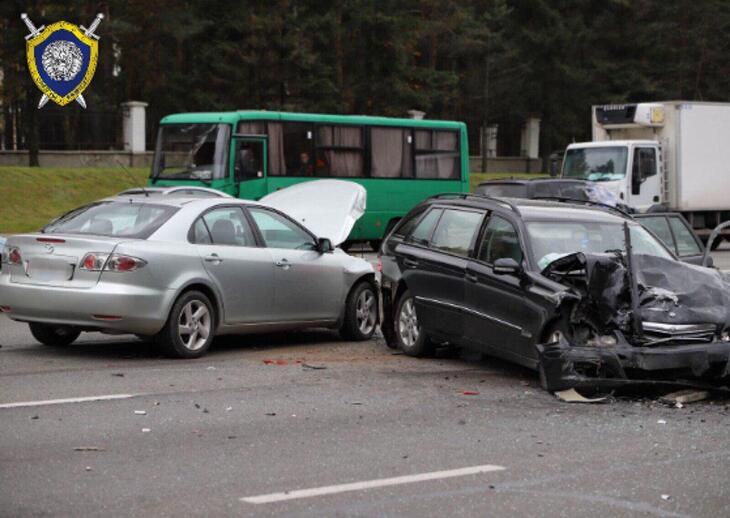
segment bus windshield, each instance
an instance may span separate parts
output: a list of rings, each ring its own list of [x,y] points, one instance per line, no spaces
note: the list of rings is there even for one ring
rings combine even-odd
[[[563,177],[580,179],[592,181],[609,181],[623,179],[626,173],[627,155],[627,147],[601,147],[568,149],[566,153],[563,168]]]
[[[161,125],[158,135],[152,174],[152,178],[157,179],[188,180],[197,180],[205,183],[211,180],[225,178],[227,161],[230,126],[225,124],[171,124]]]

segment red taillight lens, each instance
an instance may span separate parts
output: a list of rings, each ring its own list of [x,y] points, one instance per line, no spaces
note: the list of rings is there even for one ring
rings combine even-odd
[[[22,263],[22,256],[19,248],[15,247],[10,247],[8,254],[8,263],[14,265],[18,265]]]
[[[107,262],[108,256],[107,254],[93,253],[89,253],[82,259],[81,266],[81,270],[96,271],[101,271],[104,267],[105,263]]]
[[[136,270],[146,265],[145,261],[134,257],[121,255],[113,254],[109,259],[106,265],[105,270],[117,272],[127,272]]]

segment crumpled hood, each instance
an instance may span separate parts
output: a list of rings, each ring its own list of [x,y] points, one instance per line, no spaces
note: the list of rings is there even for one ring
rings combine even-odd
[[[364,187],[356,183],[348,181],[327,179],[299,183],[290,187],[276,191],[262,198],[260,202],[282,211],[298,221],[310,230],[318,237],[326,238],[331,241],[333,246],[337,246],[346,240],[358,219],[364,214],[366,207],[367,193]]]
[[[714,269],[697,266],[669,259],[637,254],[634,258],[635,273],[639,290],[638,312],[642,321],[681,324],[712,323],[730,329],[730,276]],[[630,283],[624,258],[617,254],[592,254],[574,253],[555,260],[542,270],[543,275],[563,284],[572,285],[584,298],[582,312],[597,326],[616,326],[623,329],[628,324],[631,313]]]

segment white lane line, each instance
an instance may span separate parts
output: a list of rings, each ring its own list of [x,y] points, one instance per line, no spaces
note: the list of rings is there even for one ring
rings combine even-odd
[[[313,497],[353,491],[405,484],[441,479],[505,470],[505,467],[496,465],[482,465],[449,470],[432,472],[388,478],[378,479],[306,489],[302,489],[240,498],[240,501],[253,504],[264,504],[296,499]]]
[[[31,407],[52,405],[98,401],[125,399],[131,398],[137,396],[134,394],[114,394],[110,395],[104,395],[72,398],[34,401],[20,402],[0,404],[0,409]]]

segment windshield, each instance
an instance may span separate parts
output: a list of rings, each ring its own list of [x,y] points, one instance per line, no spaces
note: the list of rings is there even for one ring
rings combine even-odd
[[[145,239],[164,224],[178,209],[171,206],[126,202],[110,202],[96,203],[79,208],[64,215],[44,227],[40,232],[47,233],[81,234]]]
[[[226,174],[230,126],[223,124],[170,124],[161,126],[159,130],[152,173],[152,178],[186,180],[199,180],[205,182],[215,179],[224,178]]]
[[[603,253],[614,250],[625,251],[624,234],[623,224],[571,221],[531,222],[526,224],[535,262],[541,270],[555,260],[563,256],[578,252],[587,253]],[[672,259],[671,255],[658,240],[639,224],[629,223],[632,246],[634,254],[650,255],[668,259]]]
[[[562,176],[568,178],[574,178],[593,181],[609,181],[623,179],[626,173],[627,147],[601,147],[568,149],[565,156]]]

